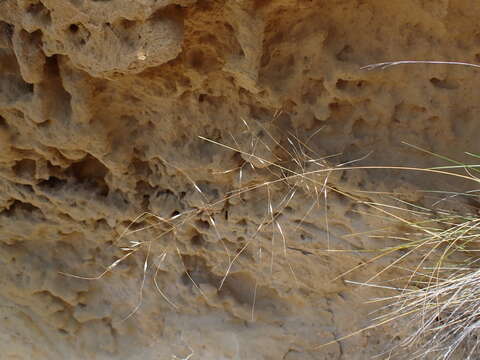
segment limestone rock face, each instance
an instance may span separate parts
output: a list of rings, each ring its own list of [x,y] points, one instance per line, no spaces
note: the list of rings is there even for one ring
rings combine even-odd
[[[431,60],[480,61],[480,6],[477,2],[405,0],[310,0],[0,0],[0,339],[2,359],[369,359],[405,336],[406,328],[396,321],[322,348],[315,347],[367,326],[373,306],[365,300],[392,294],[384,289],[353,286],[343,280],[366,281],[392,260],[387,258],[340,277],[369,258],[359,250],[385,247],[385,241],[357,234],[389,225],[388,220],[376,215],[364,203],[374,199],[372,191],[409,193],[412,201],[424,201],[413,189],[453,185],[438,177],[370,170],[343,171],[340,165],[361,159],[360,164],[433,166],[436,160],[401,143],[408,143],[461,160],[465,151],[480,153],[478,114],[480,94],[478,69],[440,65],[408,65],[373,71],[359,70],[363,65],[390,60]],[[397,270],[384,271],[394,279]]]

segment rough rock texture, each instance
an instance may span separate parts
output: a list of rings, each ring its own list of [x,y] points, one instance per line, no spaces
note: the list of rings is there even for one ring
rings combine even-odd
[[[435,160],[400,143],[404,141],[460,160],[464,151],[480,152],[478,112],[480,94],[477,69],[439,65],[402,66],[380,71],[361,71],[361,65],[398,59],[480,61],[480,3],[451,0],[350,0],[340,1],[300,0],[2,0],[0,6],[0,346],[3,359],[369,359],[405,335],[402,323],[392,323],[320,349],[314,347],[369,325],[369,298],[389,294],[382,289],[356,288],[336,277],[369,258],[361,252],[325,252],[329,249],[355,250],[384,247],[386,241],[352,234],[384,226],[388,222],[357,201],[374,198],[364,191],[390,191],[410,195],[411,202],[425,200],[412,189],[460,186],[432,176],[376,170],[340,171],[314,176],[314,183],[298,177],[277,181],[293,171],[315,169],[363,158],[361,164],[382,164],[431,166]],[[119,248],[133,245],[129,241],[141,242],[136,251],[99,280],[84,280],[63,275],[95,276],[126,253]],[[389,262],[385,260],[349,274],[349,280],[366,280]],[[130,229],[145,229],[117,239],[142,212],[151,212],[165,219],[143,218]],[[314,159],[339,154],[322,162],[303,162],[307,154]],[[231,194],[255,183],[258,189]],[[235,148],[231,151],[198,136]]]

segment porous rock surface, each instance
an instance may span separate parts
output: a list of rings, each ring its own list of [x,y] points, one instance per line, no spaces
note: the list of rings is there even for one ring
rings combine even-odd
[[[480,95],[477,69],[439,65],[409,65],[374,71],[359,70],[362,66],[386,60],[451,60],[473,62],[480,61],[480,3],[451,0],[334,0],[2,0],[0,4],[0,354],[1,359],[369,359],[406,335],[400,323],[391,323],[325,347],[315,347],[367,326],[372,307],[364,301],[391,293],[378,288],[357,288],[337,277],[367,259],[363,252],[329,252],[325,249],[357,250],[384,247],[382,240],[353,234],[384,226],[384,219],[372,215],[358,200],[370,200],[369,190],[411,193],[411,201],[423,200],[411,190],[446,180],[415,174],[372,170],[346,171],[317,176],[314,184],[297,177],[275,182],[295,167],[332,166],[363,158],[360,164],[382,164],[432,166],[432,158],[402,144],[402,140],[461,160],[463,151],[479,152],[478,100]],[[349,280],[365,281],[388,263],[388,259],[350,273]],[[136,240],[139,249],[98,280],[77,279],[67,274],[95,277],[126,253]],[[127,228],[144,211],[163,218],[149,218]],[[307,151],[311,159],[337,155],[322,162],[304,162]],[[118,239],[125,230],[144,229]],[[234,193],[252,184],[258,188]]]

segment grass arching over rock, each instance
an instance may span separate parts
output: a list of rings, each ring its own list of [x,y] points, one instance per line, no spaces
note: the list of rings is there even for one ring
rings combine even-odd
[[[231,151],[240,155],[240,167],[232,169],[223,169],[218,172],[237,174],[239,186],[219,201],[210,202],[199,185],[180,169],[177,170],[188,178],[203,201],[202,208],[193,208],[166,218],[150,213],[144,213],[137,217],[114,243],[123,252],[100,275],[89,277],[67,275],[90,280],[99,279],[136,253],[143,256],[143,275],[138,294],[138,303],[124,319],[131,317],[142,305],[144,288],[147,284],[147,273],[154,271],[153,284],[163,299],[175,309],[179,306],[163,290],[156,280],[166,256],[178,256],[190,281],[201,296],[207,296],[191,275],[183,261],[181,248],[175,244],[165,248],[154,262],[152,249],[161,239],[173,234],[183,226],[203,216],[217,232],[220,244],[225,248],[226,265],[217,285],[220,291],[242,254],[250,248],[256,248],[254,252],[268,258],[270,273],[279,257],[295,281],[297,276],[288,259],[289,241],[279,217],[298,193],[307,194],[311,200],[305,207],[304,219],[314,208],[325,207],[325,219],[318,220],[325,224],[327,236],[324,249],[300,249],[315,254],[356,251],[332,248],[329,239],[329,223],[327,207],[329,194],[336,193],[376,211],[382,216],[411,229],[408,233],[383,235],[397,243],[392,247],[364,250],[374,254],[370,260],[338,277],[348,282],[349,273],[389,255],[396,259],[362,286],[384,286],[386,270],[401,266],[409,275],[400,281],[404,285],[389,288],[397,293],[393,296],[371,300],[379,304],[379,310],[368,329],[402,318],[408,318],[415,331],[400,343],[394,351],[409,349],[409,358],[427,358],[432,355],[447,359],[459,351],[464,351],[466,358],[478,355],[477,328],[480,324],[478,290],[476,285],[480,283],[480,271],[476,269],[475,248],[480,220],[474,212],[461,214],[436,206],[432,209],[398,199],[390,199],[385,203],[372,201],[361,191],[343,190],[335,181],[341,173],[363,170],[392,170],[450,176],[478,183],[475,166],[460,164],[439,168],[422,168],[391,166],[358,166],[362,158],[330,165],[336,154],[318,157],[309,145],[310,136],[302,140],[297,134],[288,133],[280,140],[261,124],[250,124],[245,121],[246,147],[242,147],[234,135],[231,146],[205,137],[200,139],[218,147],[220,151]],[[267,201],[264,205],[264,213],[255,234],[248,238],[240,248],[233,252],[226,246],[216,226],[215,213],[219,204],[252,191],[265,191]],[[144,240],[130,239],[145,230],[155,230],[156,236]],[[262,244],[256,236],[269,227],[271,242]],[[447,194],[448,201],[456,201],[463,197],[476,197],[475,192],[464,194]],[[271,188],[282,186],[283,195],[273,200]],[[407,269],[404,265],[410,256],[421,260]],[[251,317],[254,319],[256,288],[253,292]],[[281,251],[275,253],[274,248],[279,246]],[[337,341],[354,335],[348,334]]]

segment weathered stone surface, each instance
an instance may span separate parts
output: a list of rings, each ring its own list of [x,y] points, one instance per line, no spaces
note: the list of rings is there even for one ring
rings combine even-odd
[[[400,66],[380,71],[362,71],[359,67],[382,61],[407,59],[479,62],[479,5],[473,2],[408,0],[388,1],[308,1],[0,0],[0,348],[4,359],[185,359],[234,359],[372,359],[390,341],[405,334],[401,324],[388,324],[316,351],[314,347],[368,325],[369,298],[387,294],[383,289],[354,288],[336,277],[369,258],[353,250],[379,248],[386,242],[353,234],[390,224],[358,201],[375,199],[368,191],[409,193],[411,201],[425,200],[414,189],[444,185],[447,180],[413,174],[361,170],[314,174],[310,180],[291,174],[322,169],[365,157],[361,164],[434,166],[436,160],[403,145],[402,141],[462,160],[464,151],[479,152],[478,99],[478,70],[440,65]],[[128,241],[141,243],[139,249],[99,280],[86,280],[66,276],[61,273],[95,277],[126,253],[121,247],[136,246]],[[386,259],[350,274],[351,280],[367,280],[392,260]],[[156,213],[131,229],[148,228],[118,239],[142,212]],[[200,137],[224,144],[238,151],[223,148]],[[349,251],[328,253],[327,248]],[[257,189],[235,193],[248,186]]]

